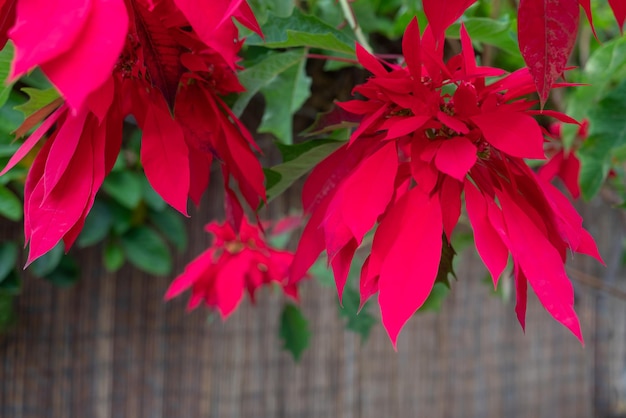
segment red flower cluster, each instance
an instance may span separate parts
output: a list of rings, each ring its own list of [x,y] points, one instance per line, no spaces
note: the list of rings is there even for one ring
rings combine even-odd
[[[273,283],[279,284],[286,295],[296,300],[298,299],[297,284],[304,276],[299,277],[294,280],[289,281],[289,270],[293,257],[292,253],[273,249],[264,241],[259,227],[250,224],[243,217],[239,233],[235,233],[231,225],[227,223],[220,225],[215,222],[208,224],[204,229],[216,236],[213,245],[188,265],[183,273],[172,282],[165,296],[166,300],[172,299],[191,287],[192,293],[188,308],[193,310],[204,301],[209,307],[216,308],[224,320],[235,310],[243,297],[244,290],[248,291],[250,298],[254,301],[255,292],[259,287]]]
[[[235,178],[247,203],[255,209],[265,196],[262,169],[252,150],[256,146],[250,134],[221,99],[222,95],[243,91],[235,73],[238,53],[242,44],[233,18],[260,35],[260,29],[247,3],[242,0],[211,2],[196,0],[69,0],[65,2],[0,0],[1,26],[15,45],[16,52],[11,76],[18,77],[38,65],[64,97],[30,116],[20,130],[26,131],[43,121],[0,174],[10,169],[43,138],[48,138],[36,157],[25,184],[25,237],[30,243],[29,262],[44,254],[62,239],[68,249],[77,237],[105,177],[111,170],[121,147],[123,121],[131,114],[142,131],[141,160],[148,180],[157,192],[176,209],[186,215],[189,196],[197,204],[209,181],[209,168],[214,157],[221,161],[229,203],[240,206],[229,186],[230,178]]]
[[[562,125],[559,123],[552,123],[549,128],[549,134],[550,141],[545,145],[546,153],[549,159],[538,171],[539,176],[549,181],[557,177],[561,179],[564,185],[575,200],[581,195],[579,182],[580,172],[580,161],[575,153],[586,139],[588,135],[588,131],[589,123],[585,119],[580,126],[576,135],[573,146],[569,149],[565,149],[562,139],[561,130]]]
[[[394,345],[401,329],[409,318],[426,300],[437,278],[443,246],[448,244],[461,212],[463,194],[477,249],[493,278],[494,287],[512,255],[516,283],[518,320],[524,326],[528,282],[548,311],[582,340],[578,319],[573,309],[574,293],[563,266],[568,250],[599,257],[594,241],[582,225],[582,220],[565,196],[527,167],[524,158],[544,158],[542,130],[534,118],[533,102],[523,97],[536,89],[527,68],[506,75],[502,70],[477,65],[471,41],[463,25],[461,29],[462,52],[445,62],[443,58],[443,43],[439,42],[445,26],[434,35],[430,26],[421,38],[417,22],[413,20],[406,29],[402,44],[406,67],[382,62],[357,45],[357,55],[360,62],[373,76],[353,90],[365,99],[339,103],[344,110],[361,116],[361,121],[348,142],[314,169],[303,188],[303,208],[311,215],[296,252],[292,274],[298,278],[325,249],[334,272],[338,291],[341,295],[352,259],[367,232],[378,222],[370,254],[362,266],[360,284],[362,303],[378,291],[383,323]],[[575,121],[560,112],[544,111],[545,115],[570,123]],[[486,79],[492,76],[504,76],[489,85]]]

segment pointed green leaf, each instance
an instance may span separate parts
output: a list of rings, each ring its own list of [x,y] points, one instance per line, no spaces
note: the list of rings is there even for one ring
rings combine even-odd
[[[5,46],[0,52],[0,107],[4,106],[8,99],[14,83],[15,82],[7,83],[8,78],[14,53],[14,47],[12,42],[8,41]]]
[[[110,242],[105,246],[103,254],[103,263],[107,271],[111,272],[115,272],[120,269],[123,265],[125,261],[124,250],[120,245],[115,242]]]
[[[369,302],[359,311],[360,301],[360,293],[350,286],[345,286],[342,299],[343,307],[339,306],[339,310],[340,316],[346,319],[346,327],[347,329],[360,335],[362,344],[368,339],[372,328],[378,321],[368,310]]]
[[[166,275],[170,273],[172,268],[172,260],[170,252],[164,240],[153,230],[144,226],[139,226],[131,229],[121,237],[121,244],[124,251],[125,255],[129,262],[139,269],[148,273],[160,276]]]
[[[297,180],[303,176],[317,164],[345,143],[344,141],[322,140],[313,140],[300,144],[294,145],[290,150],[292,158],[285,162],[275,166],[270,169],[273,182],[267,186],[267,196],[268,202],[283,192]],[[304,151],[296,155],[296,149]]]
[[[246,45],[253,45],[264,46],[268,48],[279,48],[302,47],[316,48],[342,52],[354,57],[354,50],[355,40],[349,36],[331,26],[314,16],[306,15],[296,8],[291,16],[287,18],[282,18],[274,16],[270,16],[262,28],[264,35],[264,39],[256,34],[249,36],[246,40]]]
[[[169,206],[160,211],[150,211],[148,216],[153,225],[175,246],[178,251],[182,253],[186,250],[188,237],[182,215]]]
[[[100,199],[96,199],[93,206],[85,220],[85,222],[81,232],[77,240],[77,245],[81,248],[94,245],[107,237],[113,225],[113,216],[106,202]]]
[[[297,362],[305,349],[309,346],[310,332],[308,322],[298,307],[292,304],[286,304],[281,314],[279,335],[283,343],[283,348],[291,353]]]
[[[65,288],[73,285],[80,279],[80,270],[77,262],[71,256],[64,256],[56,268],[51,272],[43,277],[43,278],[56,286]]]
[[[129,209],[133,209],[137,207],[142,198],[142,182],[139,173],[124,170],[111,172],[104,181],[103,186],[104,191],[108,194],[120,204]]]
[[[448,294],[450,290],[448,286],[441,282],[436,282],[428,297],[424,303],[417,312],[435,311],[436,312],[440,311],[443,302]]]
[[[239,117],[253,96],[270,83],[282,73],[289,69],[302,63],[305,57],[305,49],[295,49],[284,52],[277,53],[273,52],[269,54],[261,61],[247,68],[239,73],[239,80],[246,89],[246,91],[240,94],[232,107],[232,111]]]
[[[17,260],[18,253],[18,249],[16,244],[12,242],[2,242],[0,245],[0,282],[7,278],[10,272],[15,268]]]
[[[52,250],[35,260],[28,268],[31,273],[35,276],[41,278],[51,273],[55,269],[56,269],[64,255],[64,246],[63,242],[59,242]]]
[[[60,97],[60,95],[57,90],[53,87],[43,90],[30,87],[25,87],[20,90],[29,96],[29,100],[25,103],[14,108],[23,113],[26,118],[36,111],[44,107]]]
[[[0,215],[12,221],[17,221],[21,220],[23,216],[23,212],[22,203],[15,193],[8,188],[0,184]]]
[[[293,115],[304,103],[310,95],[311,78],[306,75],[305,68],[305,59],[301,60],[280,74],[260,90],[264,96],[266,105],[261,124],[258,129],[259,132],[273,134],[281,143],[292,144]]]

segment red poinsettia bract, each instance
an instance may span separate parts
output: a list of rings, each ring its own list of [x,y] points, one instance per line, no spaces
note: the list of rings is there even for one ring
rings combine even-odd
[[[259,227],[249,224],[244,216],[239,232],[235,232],[229,223],[219,224],[212,221],[204,229],[216,237],[211,247],[186,266],[186,270],[172,282],[165,296],[166,300],[172,299],[188,289],[192,292],[188,307],[191,311],[203,302],[211,308],[216,308],[225,320],[238,306],[246,290],[253,302],[257,288],[274,283],[278,284],[286,295],[296,300],[298,296],[296,284],[304,277],[289,281],[289,270],[293,257],[292,253],[271,248],[263,239]]]
[[[562,141],[561,130],[561,124],[557,122],[550,125],[549,130],[549,136],[550,140],[545,146],[548,160],[538,171],[538,175],[548,181],[558,177],[574,199],[577,199],[581,194],[579,181],[581,164],[575,152],[582,144],[586,140],[588,133],[588,121],[584,120],[580,126],[571,149],[566,149]]]
[[[568,250],[589,254],[600,259],[593,238],[582,228],[582,220],[565,196],[529,168],[523,158],[544,159],[542,130],[534,118],[533,102],[523,97],[535,90],[533,80],[527,68],[508,74],[499,69],[477,66],[471,40],[462,25],[461,30],[462,52],[444,62],[443,47],[428,27],[421,38],[417,20],[413,20],[406,29],[402,44],[406,66],[382,62],[357,45],[359,62],[374,75],[353,90],[365,99],[338,103],[344,110],[361,116],[361,122],[347,143],[312,170],[303,190],[303,207],[310,217],[299,244],[292,269],[293,277],[299,277],[325,249],[334,272],[338,291],[341,296],[351,262],[366,233],[377,224],[370,253],[361,269],[360,284],[362,303],[378,291],[383,323],[394,345],[401,329],[409,318],[427,299],[438,275],[443,247],[448,245],[461,213],[463,194],[477,249],[496,285],[511,255],[513,261],[517,293],[516,310],[520,323],[524,326],[528,282],[546,309],[582,341],[580,326],[573,308],[574,292],[563,266]],[[547,110],[543,113],[566,122],[576,122],[563,114]],[[500,77],[490,84],[486,80],[492,76]]]
[[[79,0],[59,2],[15,0],[15,24],[9,31],[9,38],[15,43],[16,52],[12,73],[16,78],[38,65],[63,96],[28,117],[18,132],[24,134],[41,122],[0,174],[10,169],[41,141],[45,140],[28,175],[25,187],[25,237],[30,243],[29,262],[47,252],[63,238],[67,249],[76,238],[105,177],[111,170],[121,148],[123,122],[131,114],[142,132],[141,160],[147,178],[156,191],[173,207],[186,215],[188,198],[197,203],[208,185],[210,165],[215,158],[221,163],[230,206],[240,205],[230,187],[230,179],[235,179],[247,203],[255,209],[265,196],[262,169],[252,150],[257,148],[250,134],[222,100],[222,96],[244,90],[237,80],[237,55],[242,45],[233,17],[258,34],[260,29],[247,3],[241,0],[214,2],[195,0]]]

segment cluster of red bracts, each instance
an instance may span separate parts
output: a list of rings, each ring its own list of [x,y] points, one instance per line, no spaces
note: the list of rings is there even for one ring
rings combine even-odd
[[[575,293],[563,267],[568,250],[588,254],[600,259],[594,241],[582,225],[582,220],[565,196],[529,168],[523,158],[544,159],[543,130],[534,118],[533,102],[523,98],[536,89],[527,68],[507,75],[500,69],[477,66],[471,40],[461,26],[462,52],[444,62],[441,38],[429,26],[421,39],[416,19],[407,28],[403,41],[405,67],[382,62],[357,46],[358,61],[374,75],[354,90],[366,99],[339,103],[344,110],[361,116],[361,121],[348,142],[316,167],[304,186],[302,203],[310,218],[301,238],[292,269],[294,278],[305,272],[325,249],[341,296],[352,260],[365,235],[377,224],[370,253],[361,269],[360,286],[362,303],[378,291],[383,323],[394,345],[401,329],[409,318],[426,301],[437,278],[443,245],[447,245],[461,215],[462,195],[474,234],[476,247],[496,285],[511,255],[517,292],[516,310],[520,323],[524,326],[528,282],[548,311],[582,340],[580,326],[573,306]],[[553,111],[543,111],[545,115],[570,123],[577,123],[566,115]],[[490,85],[486,79],[491,76],[503,76]]]
[[[8,171],[44,138],[44,143],[36,157],[25,184],[25,236],[30,245],[29,262],[50,250],[62,239],[68,249],[78,235],[104,178],[111,170],[121,148],[123,121],[131,114],[142,131],[141,161],[150,184],[173,207],[186,215],[188,198],[197,203],[208,185],[211,162],[215,159],[221,163],[229,204],[240,206],[229,185],[231,178],[236,181],[246,202],[254,209],[265,196],[262,168],[253,151],[256,146],[250,134],[219,97],[243,91],[236,74],[238,53],[242,44],[233,18],[260,35],[260,29],[247,3],[241,0],[219,1],[208,7],[205,1],[191,0],[73,0],[64,2],[0,0],[3,36],[12,40],[16,50],[11,77],[18,77],[38,65],[63,96],[24,121],[29,128],[41,123],[3,170]],[[240,222],[243,210],[234,210],[240,215],[233,223]]]
[[[235,232],[230,224],[226,223],[221,225],[215,222],[208,224],[204,229],[215,236],[212,246],[187,265],[184,272],[175,279],[166,293],[166,300],[177,296],[186,290],[191,289],[191,296],[188,306],[189,311],[195,308],[203,302],[210,307],[216,309],[224,320],[237,308],[246,290],[253,302],[258,288],[265,285],[274,284],[278,285],[286,295],[295,300],[298,299],[297,283],[302,277],[289,283],[289,269],[293,259],[293,253],[274,249],[267,244],[263,238],[264,234],[257,225],[249,224],[244,216],[240,225],[239,232]]]

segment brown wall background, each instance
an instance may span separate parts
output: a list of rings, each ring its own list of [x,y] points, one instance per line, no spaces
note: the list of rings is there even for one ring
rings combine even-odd
[[[255,307],[246,301],[227,323],[207,322],[207,311],[185,312],[183,299],[164,304],[161,299],[171,279],[150,277],[128,267],[112,276],[101,267],[99,250],[79,252],[83,277],[78,285],[64,291],[32,277],[26,279],[22,296],[18,299],[19,324],[0,338],[0,417],[32,418],[53,417],[135,418],[140,417],[346,417],[609,417],[626,416],[626,288],[621,260],[624,231],[623,214],[596,202],[582,209],[609,267],[605,268],[581,255],[571,263],[577,297],[577,308],[587,342],[584,348],[531,297],[525,336],[516,321],[513,307],[490,295],[490,288],[480,282],[486,273],[474,251],[464,252],[454,287],[441,312],[414,316],[400,336],[398,353],[394,351],[381,325],[376,326],[368,342],[362,345],[358,336],[345,330],[337,312],[335,291],[310,281],[302,289],[302,307],[309,320],[314,339],[298,364],[281,347],[277,336],[282,297],[278,293],[262,292]],[[201,227],[218,210],[220,199],[215,199],[193,215],[189,223],[191,245],[187,255],[178,259],[177,272],[209,242]],[[294,204],[289,195],[275,209],[279,214]]]

